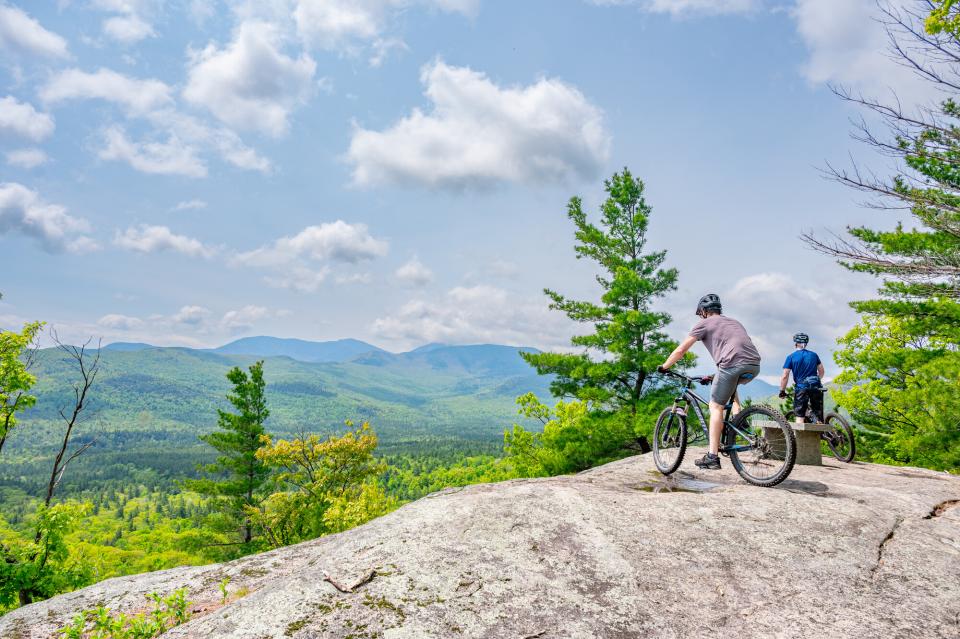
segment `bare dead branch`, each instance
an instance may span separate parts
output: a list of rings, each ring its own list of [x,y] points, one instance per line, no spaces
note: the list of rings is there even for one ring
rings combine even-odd
[[[87,349],[93,341],[92,337],[79,347],[63,343],[55,329],[51,328],[50,335],[57,348],[75,362],[79,379],[73,384],[74,398],[73,406],[63,407],[58,411],[65,425],[61,446],[53,464],[45,498],[45,505],[49,506],[68,464],[91,446],[92,442],[82,446],[68,458],[64,459],[74,428],[80,423],[83,412],[87,407],[88,396],[99,372],[102,340],[98,340],[94,356]]]

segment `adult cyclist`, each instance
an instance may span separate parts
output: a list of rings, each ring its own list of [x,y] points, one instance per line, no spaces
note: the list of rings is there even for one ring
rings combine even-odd
[[[735,411],[739,413],[739,403],[735,396],[737,385],[747,383],[756,377],[760,370],[760,355],[742,324],[735,319],[722,315],[722,307],[719,297],[714,294],[707,294],[700,299],[697,306],[696,315],[701,318],[691,330],[688,336],[657,370],[663,372],[680,360],[697,341],[702,341],[717,365],[717,371],[714,375],[710,397],[709,452],[694,462],[699,467],[705,469],[720,469],[719,451],[725,405],[733,398],[735,403]]]
[[[824,367],[818,355],[807,348],[809,341],[809,336],[804,333],[796,333],[793,337],[795,349],[785,360],[780,385],[779,398],[786,398],[786,388],[792,373],[794,381],[794,410],[797,423],[803,423],[809,405],[818,421],[823,422],[823,390],[821,379],[824,374]]]

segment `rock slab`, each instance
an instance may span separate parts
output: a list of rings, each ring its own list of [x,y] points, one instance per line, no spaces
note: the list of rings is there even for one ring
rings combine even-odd
[[[745,484],[726,463],[721,471],[697,472],[689,461],[673,478],[661,477],[646,454],[571,476],[480,485],[436,493],[355,530],[223,564],[182,568],[113,579],[13,611],[0,619],[0,638],[9,639],[50,638],[77,611],[101,604],[130,614],[146,608],[145,594],[188,587],[195,612],[190,622],[165,634],[164,638],[341,638],[628,639],[644,637],[960,638],[960,477],[925,470],[826,460],[822,467],[800,467],[779,487],[765,490]],[[234,596],[221,606],[218,585],[227,576]]]

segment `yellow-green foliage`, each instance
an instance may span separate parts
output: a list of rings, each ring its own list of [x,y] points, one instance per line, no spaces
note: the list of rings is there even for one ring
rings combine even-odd
[[[431,493],[450,487],[460,487],[473,484],[503,481],[519,477],[514,465],[505,459],[491,456],[473,456],[462,458],[453,462],[448,462],[420,457],[403,457],[391,459],[390,466],[384,475],[384,481],[388,494],[397,496],[404,500],[417,499]]]
[[[0,613],[19,604],[36,601],[87,583],[90,578],[89,567],[72,552],[66,540],[68,534],[77,521],[87,510],[87,505],[74,502],[67,502],[51,506],[39,505],[33,524],[25,534],[13,530],[0,518]]]
[[[507,460],[521,477],[548,476],[580,471],[626,455],[625,444],[633,438],[634,428],[632,416],[625,411],[617,413],[604,413],[592,411],[589,403],[578,401],[559,401],[553,409],[539,401],[535,395],[529,393],[518,398],[519,412],[523,416],[539,420],[543,425],[543,432],[531,432],[516,424],[505,433],[505,449]]]
[[[17,425],[16,414],[35,404],[36,398],[28,393],[36,381],[35,376],[28,372],[24,356],[26,351],[30,348],[43,325],[42,321],[25,324],[21,332],[9,331],[0,331],[0,451],[10,432]]]
[[[950,338],[933,334],[923,335],[905,320],[879,315],[864,315],[862,321],[839,341],[840,349],[835,354],[835,360],[843,369],[833,394],[838,404],[850,411],[855,420],[863,427],[861,452],[877,462],[907,464],[960,472],[960,393],[957,388],[960,377],[960,350]]]
[[[248,513],[254,523],[265,531],[270,544],[276,547],[348,529],[392,510],[399,504],[396,498],[388,497],[376,480],[385,470],[385,464],[373,457],[378,440],[367,422],[354,430],[352,422],[347,422],[349,431],[340,436],[330,436],[324,439],[314,434],[289,440],[275,440],[267,435],[262,437],[262,446],[255,455],[268,467],[277,471],[276,480],[282,489],[270,495],[259,508],[249,508]]]
[[[958,12],[958,0],[933,0],[932,4],[933,8],[925,23],[927,32],[931,34],[939,34],[944,32],[956,36],[960,31],[960,12]]]

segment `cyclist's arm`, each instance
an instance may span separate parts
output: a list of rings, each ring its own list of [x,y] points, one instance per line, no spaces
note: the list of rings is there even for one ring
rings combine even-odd
[[[792,369],[784,368],[782,374],[780,382],[780,390],[781,392],[785,391],[789,381],[791,370]]]
[[[667,369],[672,366],[684,356],[687,352],[699,339],[693,336],[688,336],[671,354],[663,364],[662,368]]]
[[[817,373],[818,377],[823,378],[825,374],[825,369],[822,363],[819,363],[817,369]]]

